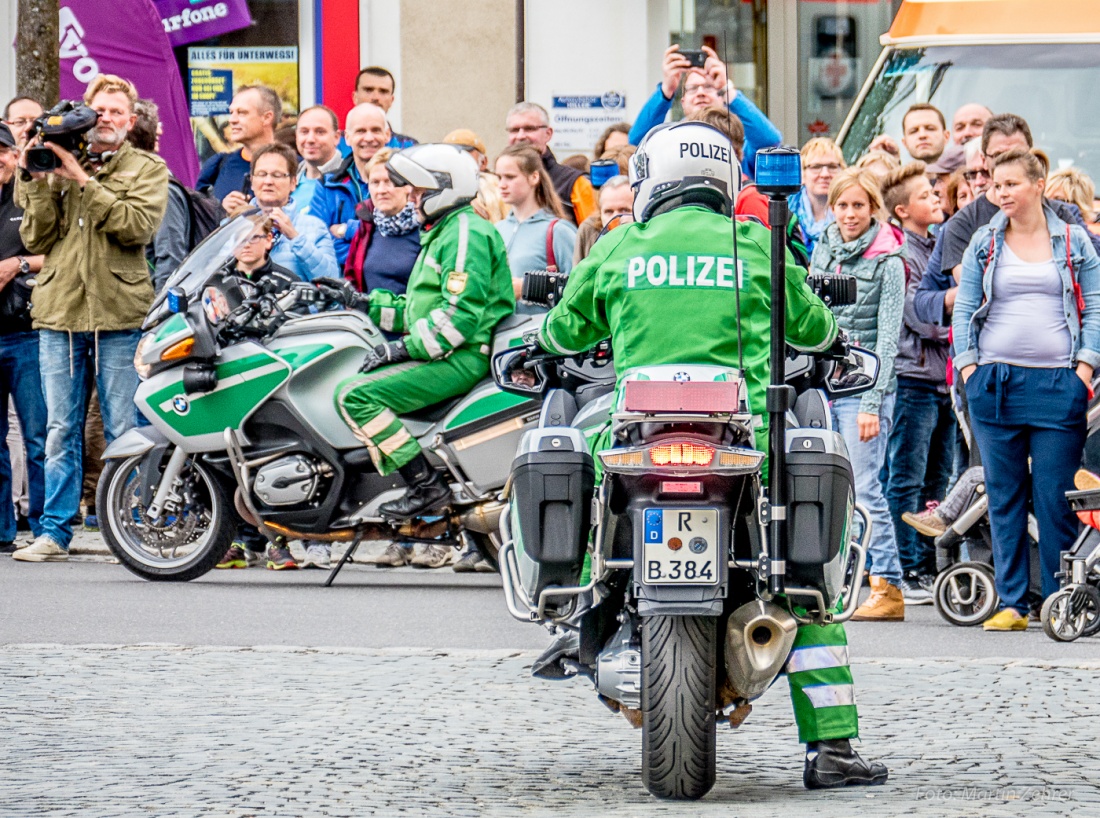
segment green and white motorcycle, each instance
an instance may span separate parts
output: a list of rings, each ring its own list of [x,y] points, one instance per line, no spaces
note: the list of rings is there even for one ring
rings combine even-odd
[[[197,247],[171,279],[147,316],[135,360],[141,380],[135,400],[148,425],[131,429],[108,447],[96,502],[102,534],[114,555],[131,571],[146,579],[186,581],[207,573],[224,554],[241,519],[258,526],[267,537],[355,543],[365,538],[472,544],[495,565],[504,484],[521,434],[538,420],[539,402],[502,392],[488,376],[468,394],[401,418],[422,446],[429,460],[450,478],[455,499],[447,514],[394,527],[377,516],[378,506],[405,491],[401,475],[380,476],[365,449],[342,420],[333,401],[338,383],[357,372],[368,350],[385,340],[376,326],[360,311],[336,308],[317,287],[303,282],[278,296],[225,273],[236,248],[253,233],[260,214],[254,211],[234,218]],[[494,352],[519,343],[524,332],[536,327],[539,317],[516,315],[497,326]]]

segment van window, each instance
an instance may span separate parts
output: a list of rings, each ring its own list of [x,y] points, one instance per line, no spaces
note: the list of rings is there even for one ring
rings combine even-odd
[[[1016,45],[960,45],[895,49],[889,54],[843,138],[842,147],[846,160],[853,163],[877,134],[888,134],[900,140],[902,115],[915,102],[931,102],[943,112],[950,128],[952,114],[962,104],[974,102],[986,105],[995,113],[1014,113],[1027,119],[1036,145],[1050,156],[1052,170],[1072,165],[1083,169],[1100,187],[1100,108],[1095,102],[1100,83],[1100,47],[1084,44],[1024,44]]]

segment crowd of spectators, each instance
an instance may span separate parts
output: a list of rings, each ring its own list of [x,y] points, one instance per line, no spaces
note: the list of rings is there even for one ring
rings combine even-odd
[[[847,156],[829,137],[814,137],[801,146],[803,185],[790,199],[790,247],[812,273],[852,273],[860,286],[856,304],[834,309],[851,340],[880,354],[879,386],[862,396],[833,402],[834,421],[852,455],[858,496],[874,523],[869,565],[872,593],[855,617],[898,622],[907,604],[928,604],[937,562],[930,535],[944,531],[961,490],[986,482],[1002,612],[995,627],[1015,630],[1035,606],[1027,587],[1027,492],[1040,518],[1043,594],[1055,589],[1059,555],[1073,537],[1073,518],[1061,497],[1080,459],[1093,366],[1100,362],[1100,285],[1096,249],[1100,244],[1094,184],[1078,167],[1050,171],[1024,120],[969,102],[947,117],[931,103],[917,103],[903,115],[900,134],[882,134],[859,156]],[[150,301],[194,244],[191,196],[157,156],[158,112],[126,79],[105,76],[92,82],[84,101],[99,114],[84,161],[59,149],[60,169],[48,174],[20,171],[20,152],[41,104],[22,97],[8,103],[0,130],[0,421],[10,444],[0,448],[0,551],[15,551],[16,528],[29,528],[35,541],[15,553],[16,560],[65,560],[75,525],[97,526],[87,478],[97,473],[93,455],[135,423],[133,350]],[[385,162],[416,139],[394,131],[388,119],[396,84],[389,70],[368,66],[353,79],[353,107],[342,122],[331,108],[317,104],[288,119],[277,93],[259,84],[236,89],[227,130],[233,148],[204,162],[196,188],[230,216],[255,206],[265,211],[265,225],[236,256],[240,274],[282,281],[344,276],[359,291],[403,292],[420,249],[421,226],[407,188],[394,183]],[[694,68],[675,45],[665,51],[661,81],[635,121],[609,125],[588,154],[557,158],[551,148],[554,132],[547,110],[533,102],[517,103],[501,123],[509,146],[492,158],[477,133],[460,126],[442,140],[467,150],[481,169],[475,212],[494,223],[504,241],[518,296],[524,272],[545,268],[568,274],[606,230],[633,218],[628,163],[639,142],[674,110],[723,130],[734,144],[744,177],[735,208],[739,218],[767,219],[767,199],[751,184],[758,150],[780,144],[780,132],[730,80],[724,63],[707,47],[704,66]],[[453,561],[449,551],[394,545],[377,564],[441,567]],[[258,545],[245,533],[221,562],[225,568],[253,565]],[[328,565],[327,547],[311,544],[307,564]],[[476,554],[463,554],[454,570],[485,570]],[[954,484],[953,504],[937,507]]]

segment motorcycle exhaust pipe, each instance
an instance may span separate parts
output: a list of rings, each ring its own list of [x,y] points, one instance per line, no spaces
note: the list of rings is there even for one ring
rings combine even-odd
[[[499,530],[501,517],[507,504],[503,502],[491,502],[479,505],[465,512],[457,518],[458,527],[474,533],[489,535],[497,534]]]
[[[730,686],[741,697],[750,701],[762,695],[785,665],[795,639],[798,623],[793,616],[774,604],[757,599],[742,605],[731,614],[727,626],[725,646],[725,664]]]

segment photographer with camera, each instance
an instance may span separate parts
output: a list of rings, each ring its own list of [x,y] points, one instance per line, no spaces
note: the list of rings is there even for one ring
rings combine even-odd
[[[101,405],[106,440],[109,444],[135,422],[133,401],[138,381],[133,361],[142,323],[154,297],[144,253],[144,245],[151,241],[166,211],[169,170],[159,157],[137,150],[126,139],[134,123],[137,94],[132,83],[114,75],[100,75],[90,85],[84,99],[96,116],[85,150],[81,105],[41,123],[23,156],[16,197],[25,214],[20,233],[29,251],[46,255],[32,298],[33,327],[39,331],[41,375],[49,425],[46,443],[46,494],[40,532],[33,544],[12,555],[17,560],[38,562],[67,560],[72,535],[71,520],[79,512],[82,441],[90,380],[94,374]],[[56,166],[43,171],[42,148],[54,153]],[[72,132],[64,132],[65,121],[76,123]]]
[[[7,441],[9,426],[9,400],[13,404],[24,439],[15,445],[26,448],[27,514],[33,534],[38,535],[44,495],[44,475],[46,416],[38,365],[38,334],[32,330],[29,312],[29,298],[34,275],[41,269],[43,256],[30,256],[18,232],[24,213],[14,202],[14,177],[18,161],[17,139],[6,124],[0,124],[0,554],[15,551],[16,518],[12,492],[14,450],[10,452]]]

